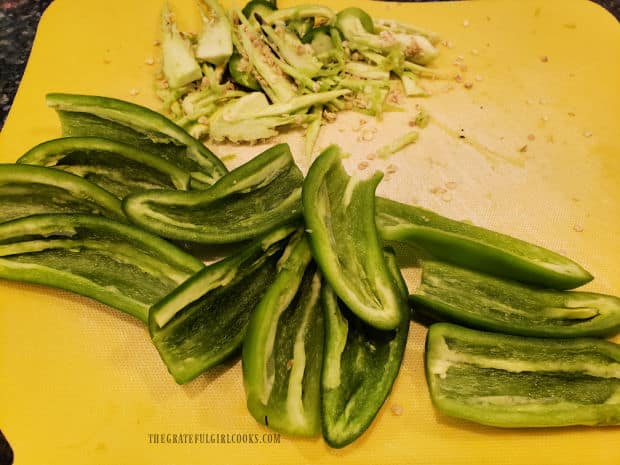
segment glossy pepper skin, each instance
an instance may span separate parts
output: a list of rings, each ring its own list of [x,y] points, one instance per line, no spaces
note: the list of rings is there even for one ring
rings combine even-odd
[[[120,201],[108,192],[78,176],[49,168],[36,166],[5,164],[0,164],[0,223],[36,214],[73,213],[100,215],[116,220],[125,222],[126,218],[122,209]]]
[[[324,334],[323,311],[320,298],[321,288],[321,278],[310,252],[306,237],[300,232],[287,247],[278,265],[278,275],[261,300],[252,314],[243,346],[243,377],[249,411],[258,422],[284,434],[307,436],[316,436],[320,434],[320,376],[321,372]]]
[[[620,331],[620,299],[613,296],[589,292],[546,290],[460,268],[449,264],[427,260],[423,262],[421,286],[409,298],[416,309],[424,308],[424,312],[437,318],[476,328],[517,335],[559,338],[593,336],[611,336]]]
[[[523,427],[551,427],[575,425],[599,426],[620,424],[620,346],[604,340],[592,338],[558,339],[534,338],[483,332],[445,323],[436,323],[429,328],[426,344],[426,372],[430,395],[435,406],[444,414],[487,425],[512,428]]]
[[[592,280],[592,275],[575,262],[552,251],[509,236],[465,223],[449,219],[428,210],[379,197],[377,201],[377,226],[382,237],[386,240],[410,243],[423,249],[436,259],[497,276],[560,290],[575,288]]]
[[[363,322],[342,303],[328,285],[323,286],[322,296],[325,313],[325,345],[321,380],[322,388],[322,410],[323,436],[330,447],[341,448],[356,440],[370,425],[388,396],[399,371],[407,342],[409,326],[409,314],[406,302],[407,289],[396,263],[395,257],[391,251],[387,251],[386,256],[391,275],[399,289],[400,303],[400,321],[397,329],[386,331],[376,329]]]
[[[375,190],[382,177],[380,172],[375,173],[370,179],[362,180],[351,177],[346,173],[341,160],[342,153],[337,146],[332,145],[321,153],[311,166],[303,185],[303,211],[312,251],[325,279],[348,308],[366,323],[382,330],[395,329],[401,322],[401,301],[399,292],[389,272],[375,224]]]
[[[283,226],[266,234],[247,244],[234,254],[201,270],[154,305],[149,315],[149,329],[152,341],[173,377],[180,384],[187,383],[212,367],[220,363],[239,349],[245,336],[250,316],[257,303],[275,279],[278,260],[290,234],[297,229],[292,226]]]
[[[107,97],[75,94],[51,93],[46,96],[47,105],[57,111],[62,126],[63,136],[94,136],[121,142],[163,158],[178,167],[191,173],[192,187],[203,188],[213,184],[228,171],[220,159],[216,156],[203,144],[166,117],[148,108],[121,100]]]
[[[150,306],[204,267],[202,262],[161,238],[128,225],[97,216],[76,214],[45,214],[22,218],[0,224],[0,278],[45,285],[68,290],[97,300],[147,322]]]
[[[202,243],[215,244],[236,242],[253,238],[273,228],[286,223],[301,215],[301,190],[303,175],[295,163],[288,144],[277,144],[223,177],[209,189],[184,192],[167,190],[150,191],[128,196],[123,203],[123,208],[130,220],[146,229],[168,238]]]
[[[65,137],[44,142],[32,148],[17,160],[18,164],[36,165],[50,167],[80,176],[108,191],[120,199],[132,193],[153,189],[174,189],[185,190],[189,189],[191,173],[159,156],[123,143],[97,137]]]

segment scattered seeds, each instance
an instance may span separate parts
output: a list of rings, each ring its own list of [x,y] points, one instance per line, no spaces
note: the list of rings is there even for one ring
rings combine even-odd
[[[540,61],[544,63],[547,63],[549,60],[548,56],[545,55],[540,57]]]
[[[360,170],[364,170],[369,167],[369,163],[365,161],[363,161],[358,164],[358,169]]]
[[[373,140],[376,133],[376,131],[365,129],[362,132],[361,136],[358,136],[357,140],[360,141],[364,141],[368,142]]]
[[[585,131],[583,135],[588,138],[592,137],[593,133],[592,135],[592,132],[588,131]]]
[[[398,404],[394,404],[391,408],[392,413],[396,416],[400,416],[402,415],[404,410],[402,406]]]
[[[441,200],[444,202],[450,202],[452,199],[452,194],[449,192],[447,192],[443,194],[442,193]]]
[[[150,57],[147,57],[145,60],[145,64],[149,65],[153,65],[155,62],[154,58]]]
[[[431,193],[436,195],[439,194],[443,194],[447,192],[448,191],[444,188],[439,186],[429,189]]]
[[[583,232],[584,230],[583,226],[579,224],[575,224],[573,227],[573,230],[576,232]]]
[[[457,182],[451,181],[450,181],[445,184],[446,188],[450,189],[452,190],[457,188]]]
[[[527,152],[527,144],[519,148],[519,152],[523,153]]]
[[[469,19],[468,21],[467,19],[463,21],[463,25],[464,27],[468,27],[470,24]]]
[[[473,86],[473,82],[469,81],[468,81],[463,84],[466,89],[471,89]]]
[[[135,88],[131,88],[133,89],[130,89],[129,94],[133,96],[135,96],[139,94],[139,90]]]
[[[530,141],[534,141],[536,138],[534,134],[528,134],[527,139]]]

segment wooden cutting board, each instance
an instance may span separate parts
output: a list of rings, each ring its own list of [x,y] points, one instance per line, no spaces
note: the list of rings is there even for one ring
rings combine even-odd
[[[438,66],[460,74],[462,78],[423,82],[432,96],[405,101],[403,112],[386,113],[380,122],[357,114],[343,114],[323,129],[317,147],[339,142],[351,156],[345,163],[349,171],[364,175],[378,168],[388,172],[378,192],[401,201],[414,202],[456,219],[467,220],[557,250],[584,265],[596,278],[586,289],[620,295],[620,142],[618,126],[620,119],[620,28],[617,21],[600,7],[586,1],[490,1],[408,4],[342,0],[329,3],[334,10],[356,4],[377,17],[397,19],[439,32],[444,40]],[[14,448],[16,465],[45,464],[190,464],[207,463],[472,464],[620,464],[619,427],[523,430],[493,429],[445,417],[432,409],[423,374],[424,327],[413,324],[404,364],[393,391],[372,427],[362,438],[344,450],[330,450],[321,439],[307,440],[274,435],[257,425],[246,409],[239,361],[233,360],[183,387],[173,383],[141,323],[96,302],[66,292],[2,280],[0,284],[0,427]],[[152,84],[159,65],[159,15],[163,0],[55,0],[43,16],[23,81],[0,137],[0,162],[12,162],[35,144],[61,135],[55,112],[45,107],[44,97],[49,91],[107,95],[158,108]],[[419,142],[385,160],[370,160],[367,167],[362,162],[377,148],[410,129],[409,123],[422,107],[431,114],[431,124],[420,132]],[[232,168],[259,152],[263,147],[208,144],[219,155],[236,155],[227,162]],[[195,4],[189,0],[172,1],[182,30],[196,29],[199,21]],[[302,169],[307,170],[299,133],[292,131],[276,140],[289,142]],[[415,286],[415,265],[406,263],[409,286]]]

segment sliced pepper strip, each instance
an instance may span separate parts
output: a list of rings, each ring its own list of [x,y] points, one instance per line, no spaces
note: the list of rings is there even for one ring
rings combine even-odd
[[[0,165],[0,223],[36,214],[51,213],[84,213],[96,215],[101,215],[120,221],[126,221],[120,202],[108,192],[93,184],[77,176],[48,168],[36,166],[5,164]]]
[[[141,226],[165,237],[202,243],[229,243],[253,238],[277,226],[288,222],[295,217],[301,215],[301,187],[304,176],[295,164],[287,144],[280,144],[272,147],[224,177],[209,189],[184,192],[180,191],[150,191],[129,196],[124,200],[123,207],[130,220]]]
[[[465,328],[447,323],[438,323],[431,326],[426,341],[426,368],[427,380],[433,404],[444,414],[488,425],[503,427],[541,427],[579,425],[620,425],[620,345],[594,338],[555,339],[534,338],[490,333]]]
[[[288,237],[296,229],[285,225],[253,241],[231,256],[206,267],[162,299],[152,309],[149,316],[149,329],[152,340],[169,371],[179,384],[187,383],[205,371],[223,361],[240,347],[245,336],[250,315],[265,291],[275,279],[278,259]]]
[[[377,226],[384,240],[399,241],[416,245],[430,253],[434,258],[467,268],[506,278],[557,289],[570,289],[584,284],[592,280],[593,276],[575,262],[567,258],[549,250],[504,234],[447,218],[425,209],[382,198],[377,198]]]
[[[45,285],[68,290],[97,300],[136,317],[146,322],[150,306],[202,268],[203,263],[162,239],[139,229],[98,216],[71,214],[48,214],[31,216],[0,224],[0,278]]]
[[[421,286],[410,297],[411,301],[424,306],[424,313],[467,326],[516,335],[548,337],[610,336],[620,331],[620,299],[613,296],[589,292],[545,290],[475,272],[444,263],[432,261],[423,261]]]
[[[383,175],[379,171],[367,180],[352,178],[346,172],[341,161],[341,150],[333,144],[318,156],[310,168],[303,186],[302,194],[305,219],[314,256],[325,278],[336,293],[355,314],[371,326],[382,329],[394,329],[400,322],[400,298],[388,270],[375,224],[375,190]]]
[[[60,119],[64,136],[95,136],[125,143],[147,152],[160,156],[179,167],[191,173],[193,187],[204,187],[212,184],[227,173],[227,169],[218,157],[213,154],[207,147],[184,130],[164,116],[145,107],[121,100],[106,97],[72,94],[51,93],[46,96],[47,105],[57,110]]]
[[[322,374],[322,410],[323,436],[330,446],[338,448],[348,445],[360,436],[370,425],[389,394],[400,369],[408,335],[409,325],[409,316],[406,300],[407,289],[399,270],[393,252],[388,251],[386,257],[391,276],[399,290],[400,305],[399,310],[400,321],[396,329],[389,331],[378,330],[367,325],[353,314],[338,300],[336,295],[328,285],[323,285],[322,298],[326,320],[325,345]]]
[[[289,244],[278,265],[279,271],[275,280],[266,292],[251,317],[243,347],[243,376],[248,409],[257,421],[280,433],[315,437],[320,433],[320,378],[322,362],[324,323],[320,299],[321,279],[312,258],[307,240],[302,233]]]
[[[163,158],[122,143],[97,137],[65,137],[44,142],[32,148],[17,160],[18,164],[38,165],[55,168],[80,176],[110,192],[120,199],[131,193],[154,189],[173,189],[188,190],[191,174]]]

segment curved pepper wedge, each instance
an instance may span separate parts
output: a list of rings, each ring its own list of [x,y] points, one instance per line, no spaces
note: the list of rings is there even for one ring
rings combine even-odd
[[[263,297],[251,316],[246,337],[243,344],[243,377],[249,411],[257,421],[274,430],[287,434],[307,436],[317,436],[320,432],[320,378],[322,362],[324,323],[320,299],[321,279],[312,258],[307,239],[301,234],[291,240],[278,265],[278,275]]]
[[[174,239],[213,244],[237,242],[255,237],[279,225],[289,222],[295,217],[301,215],[301,190],[303,175],[295,164],[288,144],[279,144],[267,150],[222,178],[209,189],[185,192],[177,191],[150,191],[129,196],[124,200],[123,207],[129,218],[135,223],[162,236]]]
[[[377,226],[383,239],[408,243],[421,247],[436,259],[452,263],[456,265],[507,278],[557,289],[570,289],[584,284],[593,279],[592,275],[572,260],[549,250],[507,235],[444,217],[428,210],[379,197],[377,201]]]
[[[0,278],[46,285],[67,290],[92,298],[136,317],[146,322],[150,306],[205,266],[200,261],[160,238],[128,225],[97,216],[72,214],[50,214],[31,216],[0,224]]]
[[[323,436],[330,446],[338,448],[348,445],[360,436],[370,425],[386,399],[399,372],[407,341],[409,326],[409,314],[406,302],[407,289],[399,270],[393,253],[390,249],[386,254],[390,275],[399,291],[399,324],[396,329],[388,331],[379,330],[364,323],[347,309],[328,285],[323,285],[322,298],[325,314],[325,345],[321,380],[322,388],[322,410]]]
[[[319,265],[325,279],[344,303],[360,318],[368,324],[380,329],[395,329],[401,321],[400,297],[388,270],[375,222],[375,190],[382,177],[380,171],[365,181],[348,176],[342,164],[340,147],[332,145],[320,154],[311,166],[304,182],[302,195],[305,220],[314,257]]]
[[[15,219],[37,214],[52,213],[81,213],[105,216],[120,221],[126,221],[120,202],[108,192],[93,184],[75,175],[44,167],[23,165],[5,164],[0,164],[0,223]]]
[[[560,338],[592,336],[610,336],[620,331],[620,299],[613,296],[589,292],[546,290],[460,268],[449,264],[431,261],[423,261],[421,286],[409,297],[411,301],[423,306],[422,312],[467,326],[516,335]]]
[[[132,193],[153,189],[171,189],[188,190],[190,181],[190,173],[161,157],[119,142],[96,137],[65,137],[44,142],[32,148],[17,160],[17,164],[38,165],[54,168],[80,176],[108,191],[120,199]]]
[[[142,106],[129,102],[108,97],[73,94],[51,93],[46,96],[47,105],[55,109],[59,116],[64,136],[94,136],[125,143],[163,158],[181,168],[191,173],[193,187],[205,187],[211,185],[228,171],[219,158],[212,153],[207,147],[180,127],[161,114]]]
[[[187,383],[208,369],[222,362],[240,347],[245,336],[250,315],[265,291],[275,279],[277,262],[289,236],[296,228],[292,226],[283,226],[253,241],[234,254],[220,261],[208,266],[178,287],[152,307],[149,317],[149,330],[153,342],[170,373],[179,384]]]
[[[520,427],[551,427],[574,425],[620,425],[620,346],[604,340],[592,338],[558,339],[535,338],[483,332],[447,323],[436,323],[429,328],[426,344],[426,367],[427,381],[433,403],[444,414],[488,425],[513,428]]]

